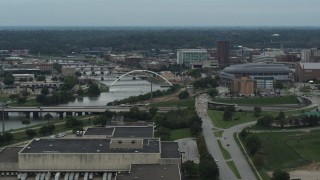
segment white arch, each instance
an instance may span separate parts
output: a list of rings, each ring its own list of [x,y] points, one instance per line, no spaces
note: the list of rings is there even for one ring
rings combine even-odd
[[[110,86],[114,85],[114,83],[115,83],[122,78],[127,75],[135,72],[146,72],[154,74],[160,77],[164,80],[169,84],[172,86],[173,86],[171,82],[170,82],[165,78],[159,74],[155,72],[147,70],[135,70],[128,72],[123,75],[122,75],[114,81],[112,82]]]

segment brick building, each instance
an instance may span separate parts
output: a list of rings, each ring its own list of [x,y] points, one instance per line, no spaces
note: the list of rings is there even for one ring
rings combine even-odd
[[[304,82],[308,81],[312,79],[319,79],[320,77],[320,63],[298,63],[296,66],[295,70],[296,74],[296,81],[300,82]]]

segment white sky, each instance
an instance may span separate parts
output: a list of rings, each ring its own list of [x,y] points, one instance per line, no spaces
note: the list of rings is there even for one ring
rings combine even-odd
[[[0,0],[0,26],[320,26],[320,0]]]

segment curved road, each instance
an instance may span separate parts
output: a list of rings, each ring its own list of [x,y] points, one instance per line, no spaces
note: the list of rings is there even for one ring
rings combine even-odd
[[[203,134],[206,142],[209,153],[218,161],[217,163],[219,167],[220,173],[220,180],[230,180],[237,179],[227,164],[224,158],[217,142],[217,137],[214,136],[212,128],[219,129],[222,128],[216,128],[207,114],[207,103],[208,99],[207,95],[203,94],[196,98],[196,107],[197,111],[203,122],[202,126],[203,130]],[[246,127],[254,124],[256,122],[250,122],[234,126],[228,129],[224,129],[223,135],[221,139],[222,144],[229,152],[232,158],[228,161],[233,160],[240,174],[241,179],[248,180],[252,180],[256,179],[256,178],[244,156],[233,137],[234,134],[239,131]],[[229,144],[229,146],[226,145]]]
[[[214,127],[211,120],[207,115],[207,100],[208,100],[205,95],[200,95],[200,96],[196,98],[196,107],[197,111],[203,122],[202,125],[202,132],[206,142],[207,146],[207,148],[209,152],[216,161],[217,159],[217,164],[219,168],[220,178],[222,180],[233,180],[237,179],[229,167],[224,159],[221,151],[218,144],[217,139],[214,135],[212,129]]]

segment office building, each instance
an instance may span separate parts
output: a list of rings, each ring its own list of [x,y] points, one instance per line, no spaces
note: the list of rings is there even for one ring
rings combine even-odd
[[[313,79],[319,79],[320,77],[320,63],[298,63],[296,66],[296,81],[302,82],[306,82]]]
[[[230,89],[230,93],[234,96],[250,96],[254,94],[254,81],[249,77],[239,77],[241,78],[236,78],[232,80],[231,88]]]
[[[229,63],[229,41],[217,41],[217,50],[216,54],[219,64],[220,67],[226,67]]]
[[[208,53],[206,49],[179,49],[177,52],[177,64],[181,65],[183,64],[188,66],[192,63],[196,62],[207,61],[208,59]]]

